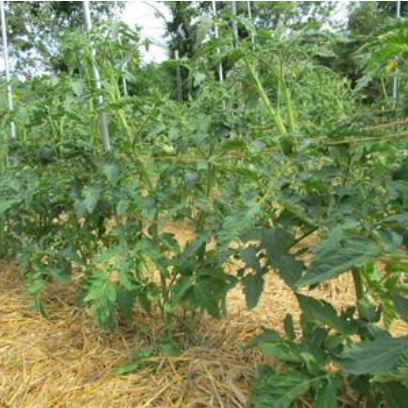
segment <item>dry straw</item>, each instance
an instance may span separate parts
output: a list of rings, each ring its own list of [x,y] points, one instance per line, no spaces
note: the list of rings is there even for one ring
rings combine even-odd
[[[128,361],[130,350],[135,349],[146,341],[143,336],[135,337],[135,333],[143,327],[149,327],[151,341],[159,330],[159,319],[136,311],[136,326],[131,330],[122,329],[112,334],[104,334],[94,328],[92,318],[83,310],[75,307],[75,284],[68,286],[51,285],[44,300],[49,314],[48,321],[38,315],[29,307],[30,298],[16,269],[7,265],[0,265],[0,408],[147,408],[151,407],[172,408],[246,408],[250,382],[263,358],[256,350],[244,348],[244,344],[256,334],[261,326],[282,330],[281,322],[287,312],[292,312],[297,320],[299,312],[294,295],[273,273],[268,276],[262,298],[258,307],[251,311],[246,310],[242,291],[239,287],[229,295],[229,316],[218,321],[203,317],[193,330],[195,339],[200,339],[194,344],[185,340],[185,334],[181,331],[175,334],[184,349],[178,357],[158,357],[150,359],[156,363],[156,371],[146,368],[131,374],[118,377],[111,376],[113,369]],[[354,293],[352,283],[346,274],[338,279],[315,290],[312,295],[326,299],[339,308],[354,303]],[[403,333],[406,328],[397,323],[393,331]]]

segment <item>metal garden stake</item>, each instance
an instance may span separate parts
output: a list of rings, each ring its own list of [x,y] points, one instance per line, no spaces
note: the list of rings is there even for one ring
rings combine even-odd
[[[106,151],[111,149],[107,118],[105,112],[99,112],[99,117],[101,136],[102,143]],[[92,68],[95,85],[95,87],[98,93],[97,98],[97,102],[99,106],[103,106],[103,97],[101,93],[102,89],[101,80],[99,72],[97,67],[95,61],[92,61]],[[92,28],[92,24],[91,19],[89,1],[83,1],[83,7],[86,26],[87,31],[91,32]],[[95,51],[92,47],[91,52],[93,57],[95,57]]]
[[[182,102],[183,98],[182,86],[181,71],[179,59],[179,50],[175,50],[176,69],[176,73],[177,93],[177,98],[178,102]]]
[[[394,75],[393,79],[392,98],[393,102],[393,106],[395,109],[397,104],[398,88],[398,79],[396,75]],[[396,14],[397,19],[399,19],[401,16],[401,1],[397,1],[397,5]]]
[[[222,84],[224,80],[223,67],[221,60],[218,67],[219,77],[219,82]],[[217,14],[216,1],[212,1],[212,9],[213,15],[215,19],[217,18]],[[219,34],[218,25],[216,22],[214,25],[214,33],[215,37],[218,41],[219,38]],[[225,101],[224,99],[222,103],[224,111],[226,108]],[[221,51],[219,47],[217,47],[217,52],[220,56],[221,52]]]
[[[4,1],[0,1],[0,14],[2,33],[3,50],[4,60],[4,64],[6,80],[6,84],[7,100],[8,109],[11,113],[14,110],[13,101],[12,89],[10,81],[9,63],[8,48],[7,33],[5,13],[4,5]],[[15,124],[12,120],[10,123],[10,134],[11,138],[16,138],[16,133]]]
[[[252,21],[252,17],[251,2],[249,1],[247,1],[247,6],[248,18],[251,22]],[[254,34],[251,30],[251,41],[253,45],[255,43],[255,39]]]

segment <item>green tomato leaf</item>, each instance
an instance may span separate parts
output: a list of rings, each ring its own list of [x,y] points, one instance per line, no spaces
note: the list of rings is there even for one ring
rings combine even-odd
[[[221,304],[225,297],[229,286],[227,282],[223,276],[202,275],[196,278],[196,284],[194,287],[194,291],[195,297],[199,307],[204,310],[207,311],[210,316],[215,317],[219,317],[221,310]]]
[[[128,290],[124,288],[118,289],[117,298],[118,312],[125,318],[126,322],[131,323],[134,319],[134,308],[136,297],[136,292]]]
[[[84,202],[86,210],[90,215],[94,210],[101,196],[102,190],[101,186],[95,185],[94,186],[90,186],[85,188],[83,192]]]
[[[344,350],[340,356],[341,364],[341,368],[346,372],[357,375],[369,374],[374,375],[383,375],[393,371],[397,368],[402,357],[408,346],[408,337],[395,338],[382,336],[372,341],[366,340],[358,344]]]
[[[294,288],[301,276],[304,269],[304,265],[302,261],[297,260],[295,256],[289,252],[289,248],[292,242],[290,235],[284,230],[280,228],[273,228],[261,232],[261,237],[262,243],[266,251],[267,259],[268,263],[272,268],[276,269],[279,275],[289,287]]]
[[[408,385],[407,378],[408,380],[408,347],[401,355],[396,365],[395,369],[384,374],[380,374],[375,376],[374,380],[380,382],[401,381],[405,381],[405,385]]]
[[[113,164],[108,164],[103,167],[103,173],[106,177],[111,185],[116,185],[118,181],[119,177],[119,170],[117,165]]]
[[[408,401],[408,391],[407,387],[398,382],[389,382],[380,385],[380,387],[384,395],[385,402],[387,408],[406,408]]]
[[[257,274],[250,274],[243,277],[244,291],[246,302],[246,304],[249,309],[256,307],[258,303],[264,287],[264,279],[261,275]]]
[[[193,282],[192,277],[188,276],[181,276],[181,278],[171,287],[170,300],[165,306],[166,311],[170,312],[175,310],[180,304],[183,298],[190,288]]]
[[[337,314],[335,310],[332,305],[323,300],[319,300],[314,298],[299,294],[296,294],[297,299],[304,318],[305,319],[316,324],[327,326],[330,328],[333,328],[341,332],[344,330],[344,326],[343,321]]]
[[[7,200],[7,199],[3,201],[0,201],[0,217],[3,217],[5,214],[16,202],[15,200]]]
[[[119,376],[131,373],[142,367],[144,365],[139,361],[132,361],[124,364],[112,370],[112,375],[115,376]]]
[[[282,361],[295,363],[299,363],[304,362],[300,351],[298,345],[295,344],[288,341],[281,341],[279,342],[263,343],[259,345],[260,348],[266,356]]]
[[[130,204],[128,200],[124,199],[121,199],[118,203],[116,207],[116,212],[118,216],[122,216],[125,215],[128,209]]]
[[[361,267],[373,260],[381,254],[380,250],[374,242],[365,238],[352,236],[353,237],[344,237],[336,242],[322,242],[317,245],[313,258],[309,267],[309,272],[300,279],[297,286],[312,285],[335,277],[345,272],[349,271],[354,267]]]
[[[371,304],[368,299],[364,298],[357,300],[357,309],[359,313],[360,318],[364,319],[371,322],[377,322],[380,320],[381,316],[382,309],[380,307],[378,308]]]
[[[289,313],[287,313],[284,320],[284,326],[285,332],[288,338],[291,340],[295,339],[295,332],[294,327],[293,316]]]
[[[401,318],[407,322],[408,322],[408,299],[400,295],[396,294],[395,296],[394,294],[393,300],[396,312],[400,315]]]
[[[313,402],[312,408],[338,408],[339,404],[337,398],[338,393],[342,390],[342,382],[338,375],[334,377],[330,377],[328,381],[325,381],[321,383],[319,388],[317,389],[315,398]]]
[[[245,264],[245,268],[249,268],[253,270],[256,274],[261,274],[262,272],[262,268],[260,264],[259,259],[257,254],[258,250],[253,246],[250,246],[243,248],[239,251],[239,255],[242,260]]]
[[[308,392],[311,385],[310,378],[296,371],[285,371],[287,372],[272,373],[272,374],[260,376],[253,385],[250,397],[250,402],[254,408],[290,408],[297,399]]]

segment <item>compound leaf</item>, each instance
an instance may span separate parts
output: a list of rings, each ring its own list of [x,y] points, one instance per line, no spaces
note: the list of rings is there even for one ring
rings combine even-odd
[[[383,375],[393,371],[397,368],[402,356],[408,345],[408,337],[393,338],[381,336],[373,341],[366,340],[345,350],[341,355],[341,368],[346,372],[357,375],[369,374],[376,375]]]
[[[305,319],[312,322],[323,325],[328,326],[337,330],[341,332],[343,331],[343,323],[342,319],[338,316],[333,306],[323,300],[319,300],[314,298],[299,294],[296,294],[297,299],[301,310]]]
[[[250,402],[254,408],[290,408],[297,399],[308,392],[311,384],[311,382],[308,377],[298,372],[292,371],[286,371],[267,375],[263,375],[258,378],[253,385],[252,392],[250,396]]]

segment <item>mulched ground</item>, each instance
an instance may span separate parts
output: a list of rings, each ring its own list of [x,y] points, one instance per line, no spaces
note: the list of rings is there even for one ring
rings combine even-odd
[[[18,272],[12,265],[0,264],[0,408],[9,408],[146,408],[150,407],[173,408],[246,408],[250,383],[259,364],[264,362],[262,357],[256,350],[244,348],[244,344],[256,334],[261,326],[282,330],[281,322],[287,312],[293,313],[296,319],[299,312],[294,294],[272,272],[267,278],[264,293],[258,307],[250,311],[246,309],[241,287],[233,290],[229,296],[227,317],[217,321],[209,318],[200,318],[199,323],[191,324],[191,333],[182,332],[174,333],[184,348],[178,357],[153,357],[148,361],[155,365],[155,371],[147,367],[130,374],[118,377],[112,376],[112,370],[129,360],[130,352],[149,342],[159,341],[160,322],[157,316],[149,316],[141,312],[136,312],[135,327],[130,330],[123,328],[111,334],[103,333],[94,327],[93,319],[86,310],[75,307],[75,287],[51,285],[44,300],[49,316],[47,320],[34,312],[30,305],[30,297]],[[339,308],[354,303],[354,292],[349,276],[345,275],[313,291],[313,295],[326,299]],[[394,332],[406,332],[406,326],[396,322]]]

